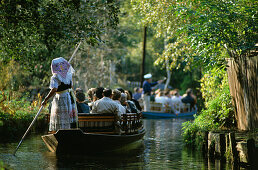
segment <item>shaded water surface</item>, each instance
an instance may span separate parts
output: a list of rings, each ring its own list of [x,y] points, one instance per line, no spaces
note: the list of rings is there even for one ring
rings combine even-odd
[[[111,154],[100,154],[92,156],[78,155],[57,155],[48,151],[41,139],[40,134],[35,134],[25,139],[15,156],[12,155],[18,143],[0,144],[0,161],[2,160],[9,168],[14,169],[184,169],[188,170],[193,169],[231,169],[228,164],[227,166],[219,161],[211,162],[204,158],[200,152],[195,152],[183,146],[183,142],[181,134],[182,132],[181,127],[183,122],[188,121],[184,119],[169,119],[155,120],[145,119],[144,124],[146,131],[144,139],[139,147],[129,152],[125,151],[121,153]]]

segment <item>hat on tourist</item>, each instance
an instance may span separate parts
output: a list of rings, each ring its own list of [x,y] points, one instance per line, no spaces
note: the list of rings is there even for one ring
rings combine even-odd
[[[144,79],[148,79],[152,78],[152,76],[149,72],[148,74],[144,75]]]

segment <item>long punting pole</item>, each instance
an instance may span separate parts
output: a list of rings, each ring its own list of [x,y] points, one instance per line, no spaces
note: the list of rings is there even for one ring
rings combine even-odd
[[[73,58],[75,55],[81,44],[81,41],[80,41],[77,47],[73,53],[71,57],[68,62],[70,63]]]
[[[23,140],[31,128],[35,122],[40,113],[43,108],[43,106],[41,106],[38,112],[34,118],[30,125],[23,136],[16,149],[13,155],[15,155],[16,152],[20,146]]]
[[[34,118],[30,125],[23,136],[18,145],[13,154],[15,157],[15,155],[17,151],[24,139],[27,134],[35,122],[40,113],[43,108],[43,106],[41,106],[38,112]],[[80,42],[75,50],[72,55],[69,61],[69,63],[70,63],[77,51],[78,50],[81,43],[81,40]]]

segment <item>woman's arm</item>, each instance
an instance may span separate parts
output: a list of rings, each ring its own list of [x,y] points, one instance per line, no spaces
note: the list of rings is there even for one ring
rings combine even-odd
[[[50,98],[56,93],[57,89],[58,88],[52,88],[48,94],[45,98],[41,105],[42,106],[44,106],[47,102],[49,99]]]

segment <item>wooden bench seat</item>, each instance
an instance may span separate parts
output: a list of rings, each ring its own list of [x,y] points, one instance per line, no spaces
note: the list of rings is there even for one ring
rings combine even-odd
[[[115,132],[115,124],[114,124],[116,119],[114,115],[106,114],[107,115],[101,114],[100,114],[82,113],[78,113],[78,124],[79,128],[86,132],[108,132],[112,133]]]
[[[140,126],[142,126],[141,118],[142,118],[141,114],[137,113],[131,113],[123,114],[120,119],[118,116],[108,114],[104,114],[84,113],[78,113],[78,122],[79,128],[86,132],[103,133],[111,133],[109,134],[116,133],[135,133]]]

